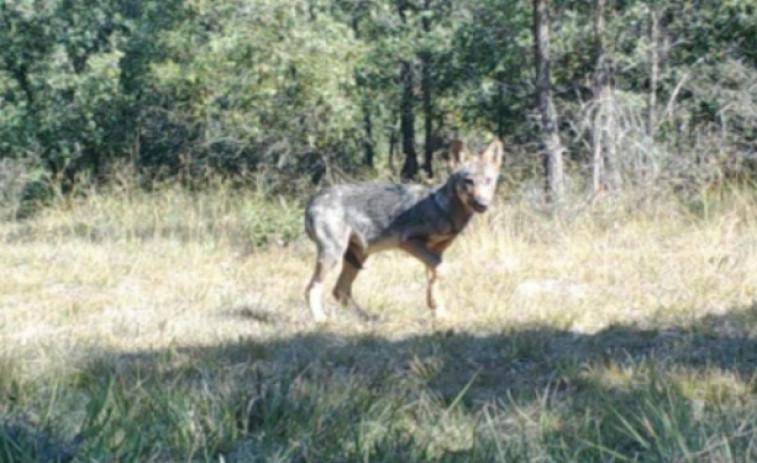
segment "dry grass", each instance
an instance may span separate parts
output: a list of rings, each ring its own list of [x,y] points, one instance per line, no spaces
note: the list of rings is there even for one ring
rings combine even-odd
[[[48,209],[25,222],[0,224],[0,375],[0,459],[20,460],[209,461],[482,461],[544,460],[745,461],[757,456],[755,369],[757,362],[757,203],[750,191],[703,199],[697,211],[670,198],[648,202],[609,198],[590,208],[549,220],[524,201],[508,201],[477,222],[449,252],[450,276],[444,286],[450,314],[444,321],[432,320],[424,306],[424,272],[418,262],[395,252],[374,256],[355,285],[355,298],[378,319],[367,323],[328,300],[333,321],[316,328],[300,298],[312,268],[314,248],[301,234],[298,204],[256,200],[232,189],[192,195],[170,188],[147,195],[127,189]]]

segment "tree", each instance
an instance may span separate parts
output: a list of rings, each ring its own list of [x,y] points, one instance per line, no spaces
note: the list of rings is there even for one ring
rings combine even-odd
[[[549,0],[533,0],[533,23],[534,51],[536,75],[536,99],[537,107],[541,117],[541,145],[545,175],[545,188],[547,200],[553,204],[559,204],[563,196],[563,156],[564,148],[559,137],[557,125],[557,116],[552,99],[552,90],[550,73],[549,36],[550,27],[549,22],[548,4]]]
[[[422,103],[422,110],[424,117],[424,157],[423,168],[429,178],[433,177],[433,161],[434,145],[432,141],[433,137],[433,123],[432,98],[433,89],[432,74],[432,63],[430,46],[423,46],[419,53],[419,57],[421,65],[421,81]],[[431,27],[431,0],[423,0],[422,15],[421,21],[424,38],[428,37]]]
[[[614,78],[612,60],[605,48],[605,0],[594,0],[594,35],[596,62],[592,85],[593,100],[592,133],[592,192],[595,194],[603,188],[617,189],[620,182],[618,173],[615,169],[616,159],[616,147],[615,134],[617,130],[615,118],[614,97],[612,83]]]
[[[414,108],[415,104],[414,81],[414,70],[415,72],[414,55],[409,57],[400,59],[399,80],[402,90],[401,94],[400,113],[400,131],[402,142],[402,149],[404,156],[404,160],[400,176],[404,179],[412,179],[417,175],[418,167],[417,154],[415,148],[415,117]],[[407,0],[397,0],[397,11],[400,18],[403,29],[408,30],[408,11],[412,8],[410,4]]]
[[[414,101],[415,97],[414,92],[414,65],[412,61],[403,59],[400,63],[399,79],[402,87],[402,96],[400,108],[400,130],[402,142],[402,151],[404,155],[404,162],[401,171],[401,177],[404,179],[413,179],[417,174],[419,169],[415,147],[415,122]]]

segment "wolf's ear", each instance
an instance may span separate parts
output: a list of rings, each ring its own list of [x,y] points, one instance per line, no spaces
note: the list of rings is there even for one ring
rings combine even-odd
[[[466,148],[464,143],[460,139],[455,139],[450,142],[449,163],[450,167],[454,169],[467,161],[469,156]]]
[[[493,167],[499,168],[502,162],[503,154],[504,149],[503,144],[499,138],[495,138],[481,154],[481,158],[485,163],[495,166]]]

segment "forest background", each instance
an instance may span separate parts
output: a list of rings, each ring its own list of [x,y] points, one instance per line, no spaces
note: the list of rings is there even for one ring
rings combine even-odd
[[[460,2],[439,0],[349,1],[157,1],[101,0],[92,2],[24,0],[0,3],[0,99],[0,156],[5,172],[1,190],[5,200],[35,199],[46,194],[39,182],[67,191],[79,185],[108,183],[114,171],[136,176],[143,187],[174,177],[198,187],[210,173],[254,186],[266,194],[312,188],[311,182],[392,176],[408,179],[439,174],[438,160],[452,138],[501,136],[508,149],[506,175],[527,189],[555,175],[553,189],[593,193],[604,190],[670,188],[694,190],[726,179],[752,180],[757,139],[756,109],[757,15],[752,1],[566,1],[540,2],[483,0]]]

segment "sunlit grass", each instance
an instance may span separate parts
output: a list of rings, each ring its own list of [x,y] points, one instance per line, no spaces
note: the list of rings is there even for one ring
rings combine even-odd
[[[0,379],[0,461],[94,460],[145,461],[632,461],[746,461],[757,455],[757,410],[755,375],[757,360],[757,205],[752,192],[735,190],[723,196],[702,197],[707,209],[666,197],[648,201],[609,197],[590,208],[569,208],[550,219],[536,205],[510,198],[474,224],[448,252],[449,274],[443,287],[450,313],[446,320],[435,320],[425,307],[425,279],[421,264],[397,252],[372,256],[354,288],[355,300],[378,319],[366,322],[327,298],[331,321],[324,326],[313,325],[301,296],[313,268],[314,248],[301,231],[301,204],[288,200],[267,200],[227,187],[192,194],[171,186],[149,194],[128,188],[44,208],[26,221],[0,223]]]

